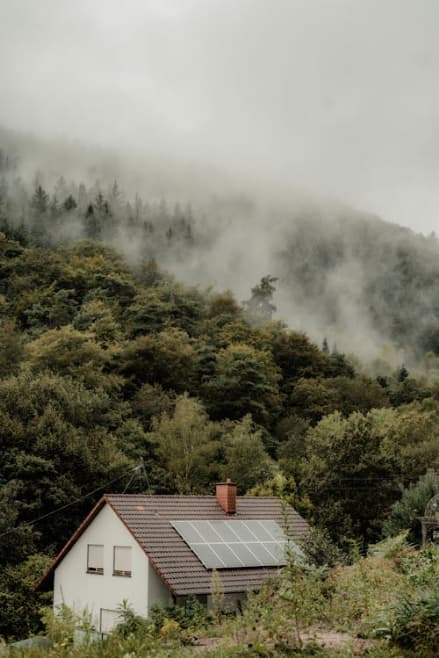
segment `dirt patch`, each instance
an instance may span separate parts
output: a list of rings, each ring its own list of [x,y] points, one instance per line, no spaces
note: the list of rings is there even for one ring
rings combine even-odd
[[[359,655],[372,645],[371,640],[355,637],[348,633],[326,630],[317,629],[303,634],[302,638],[305,644],[313,642],[323,647],[336,649],[341,648],[350,647],[359,652],[358,655]]]
[[[224,638],[216,637],[209,637],[205,638],[198,638],[194,640],[193,646],[199,648],[214,648],[222,644],[226,644]]]
[[[349,647],[352,648],[355,654],[360,656],[364,654],[366,650],[372,646],[372,641],[367,639],[357,638],[348,633],[319,629],[315,629],[302,634],[302,640],[304,645],[313,643],[329,649],[340,649]],[[200,637],[194,639],[193,643],[194,651],[199,652],[216,648],[220,646],[231,646],[237,643],[232,638],[210,637]]]

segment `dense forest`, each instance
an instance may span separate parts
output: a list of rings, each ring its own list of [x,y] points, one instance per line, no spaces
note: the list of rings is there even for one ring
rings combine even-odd
[[[416,539],[417,517],[439,481],[429,470],[439,467],[439,388],[433,383],[414,379],[404,366],[390,376],[373,379],[360,372],[340,353],[317,347],[305,336],[271,319],[275,282],[268,276],[253,288],[245,305],[239,305],[230,293],[205,293],[178,283],[149,260],[131,269],[115,251],[100,243],[88,241],[61,248],[26,247],[2,233],[0,245],[1,298],[0,405],[1,466],[0,497],[2,580],[1,633],[16,634],[22,627],[23,606],[30,605],[29,578],[60,547],[102,491],[150,491],[156,493],[210,493],[216,480],[228,476],[237,481],[240,492],[281,494],[324,531],[321,541],[333,541],[345,552],[353,538],[363,545],[412,525]],[[401,494],[418,482],[419,496],[401,508]],[[24,588],[22,599],[17,594],[17,582]],[[29,610],[28,624],[36,623]],[[63,513],[51,514],[65,505]]]
[[[277,264],[250,283],[242,302],[225,285],[212,288],[187,284],[174,275],[197,258],[206,259],[230,222],[216,223],[185,204],[170,205],[162,200],[128,200],[115,181],[109,187],[71,183],[61,178],[49,189],[38,175],[30,185],[19,176],[19,160],[2,150],[0,156],[0,489],[0,635],[18,638],[39,629],[39,608],[45,596],[31,592],[37,576],[103,492],[211,493],[215,482],[228,476],[237,482],[240,494],[279,495],[286,499],[316,527],[312,548],[316,560],[351,561],[354,549],[362,554],[370,544],[408,529],[411,543],[419,542],[419,517],[428,499],[439,490],[439,386],[436,379],[437,327],[437,239],[426,239],[376,220],[340,217],[319,232],[321,218],[302,216],[285,242]],[[357,297],[378,335],[385,335],[394,347],[390,360],[368,363],[343,354],[343,340],[334,341],[333,327],[343,321],[344,302],[329,287],[332,274],[345,266],[347,252],[358,268],[372,261]],[[319,306],[319,317],[328,320],[329,334],[318,345],[299,329],[304,323],[275,319],[288,289],[300,308]],[[392,362],[399,349],[424,365],[422,377],[407,361]]]

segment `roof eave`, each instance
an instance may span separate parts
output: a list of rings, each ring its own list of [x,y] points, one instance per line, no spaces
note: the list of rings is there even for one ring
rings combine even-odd
[[[68,553],[77,541],[105,504],[109,504],[106,495],[103,495],[89,513],[56,556],[44,574],[36,584],[33,589],[33,591],[39,591],[52,575],[56,568]]]

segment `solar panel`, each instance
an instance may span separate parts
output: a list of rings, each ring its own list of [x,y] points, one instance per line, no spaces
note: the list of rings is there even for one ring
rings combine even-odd
[[[217,569],[251,567],[273,567],[286,565],[286,551],[287,539],[281,527],[274,520],[193,520],[194,521],[171,521],[172,525],[193,552],[207,569]],[[289,540],[288,544],[297,554],[301,553],[300,548]]]

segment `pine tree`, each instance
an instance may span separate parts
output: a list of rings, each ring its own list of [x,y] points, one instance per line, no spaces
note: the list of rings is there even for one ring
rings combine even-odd
[[[63,205],[63,207],[65,211],[69,212],[77,208],[77,204],[73,196],[71,194],[64,200]]]
[[[32,199],[31,203],[31,207],[33,212],[35,216],[40,216],[44,215],[47,211],[49,206],[49,196],[42,186],[39,184],[35,189]]]
[[[272,303],[273,295],[275,291],[274,283],[277,281],[277,277],[269,275],[263,277],[258,285],[251,289],[252,297],[243,303],[251,321],[255,322],[257,324],[267,322],[271,320],[273,314],[276,310],[276,306]]]
[[[405,366],[403,364],[397,373],[397,381],[401,383],[405,381],[409,376],[409,373]]]

